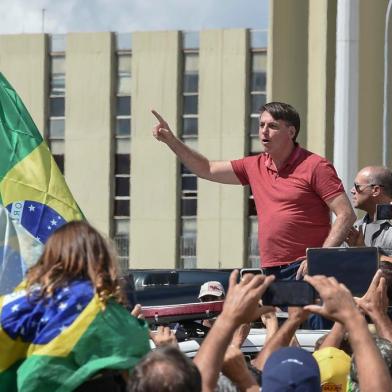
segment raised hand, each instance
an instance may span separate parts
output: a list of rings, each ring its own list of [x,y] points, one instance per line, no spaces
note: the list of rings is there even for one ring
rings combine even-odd
[[[174,138],[175,138],[168,124],[164,119],[157,111],[153,110],[151,110],[152,114],[155,116],[158,121],[158,122],[153,128],[152,132],[154,137],[159,141],[163,142],[167,144],[168,143]]]
[[[230,276],[228,292],[223,306],[222,317],[226,316],[233,321],[236,327],[244,323],[248,323],[260,317],[259,301],[262,295],[274,279],[273,275],[267,277],[263,275],[256,275],[246,274],[237,284],[238,270],[234,270]]]
[[[374,276],[372,281],[366,293],[363,297],[359,298],[355,298],[358,305],[365,313],[371,317],[383,314],[387,312],[389,301],[387,294],[387,287],[385,279],[382,274],[382,270],[378,270]]]
[[[359,311],[351,294],[347,287],[340,283],[335,278],[316,275],[318,276],[313,276],[305,275],[304,280],[312,285],[318,292],[323,302],[323,306],[315,305],[308,305],[304,307],[304,309],[327,318],[340,322],[344,325],[349,321],[350,321],[353,315],[359,314]]]

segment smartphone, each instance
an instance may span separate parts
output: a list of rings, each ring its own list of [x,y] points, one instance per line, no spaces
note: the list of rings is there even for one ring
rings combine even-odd
[[[376,207],[376,220],[388,220],[392,219],[392,204],[377,204]]]
[[[262,297],[263,305],[282,306],[303,306],[315,303],[316,296],[316,292],[312,286],[308,283],[303,281],[276,281],[271,283]]]
[[[240,271],[240,278],[242,278],[245,274],[262,275],[263,273],[263,271],[259,268],[242,268]]]

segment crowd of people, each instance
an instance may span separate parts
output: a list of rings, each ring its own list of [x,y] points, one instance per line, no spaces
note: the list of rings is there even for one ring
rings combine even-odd
[[[153,131],[155,137],[169,146],[189,169],[201,177],[216,182],[251,186],[258,212],[260,252],[264,274],[239,276],[238,269],[231,273],[227,293],[220,282],[206,282],[200,289],[199,300],[203,302],[220,299],[224,301],[223,310],[213,322],[205,322],[209,330],[195,357],[191,360],[180,351],[175,334],[168,326],[161,326],[152,333],[143,318],[141,305],[136,305],[131,312],[121,283],[115,255],[109,243],[86,221],[69,222],[51,235],[37,264],[28,271],[24,282],[13,292],[0,298],[0,389],[6,391],[163,391],[322,391],[392,391],[392,322],[387,313],[391,291],[392,233],[390,220],[377,221],[376,204],[392,203],[392,172],[386,168],[374,166],[364,168],[357,175],[351,192],[354,207],[366,211],[365,217],[355,223],[355,214],[333,167],[327,160],[300,147],[296,141],[300,126],[299,114],[289,105],[275,101],[261,107],[259,136],[264,149],[263,154],[230,161],[211,161],[190,148],[175,136],[164,119],[154,111],[159,122]],[[348,246],[378,246],[381,254],[380,266],[366,294],[360,298],[354,298],[348,289],[332,277],[307,275],[306,247],[339,246],[344,243]],[[260,299],[274,280],[303,279],[316,290],[321,301],[302,307],[288,307],[288,319],[280,326],[277,321],[275,307],[262,305]],[[334,321],[333,328],[316,344],[314,354],[302,349],[295,337],[296,331],[311,314]],[[266,327],[266,339],[262,350],[250,361],[242,354],[241,347],[249,332],[252,321],[261,319]],[[330,211],[336,215],[334,223],[330,225]],[[151,351],[150,338],[156,347]]]

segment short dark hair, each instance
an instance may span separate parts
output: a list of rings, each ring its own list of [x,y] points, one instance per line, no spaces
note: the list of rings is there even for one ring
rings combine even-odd
[[[296,132],[294,136],[293,141],[295,142],[298,134],[300,130],[300,117],[296,109],[292,106],[286,103],[280,102],[270,102],[263,105],[259,110],[260,114],[266,111],[272,115],[275,120],[284,120],[295,128]]]
[[[165,346],[147,354],[135,367],[130,375],[128,383],[128,392],[154,392],[158,390],[162,392],[201,392],[201,376],[199,371],[195,364],[178,349],[172,346]]]
[[[381,166],[370,166],[369,169],[369,179],[372,184],[381,185],[382,185],[384,193],[389,197],[392,198],[392,172],[389,168]]]

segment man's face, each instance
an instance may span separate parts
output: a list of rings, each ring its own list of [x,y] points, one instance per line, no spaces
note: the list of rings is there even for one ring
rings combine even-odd
[[[272,154],[279,154],[279,152],[288,147],[293,145],[293,138],[296,131],[294,127],[283,120],[275,120],[269,112],[265,111],[260,115],[259,130],[259,138],[265,152]]]
[[[369,211],[369,207],[372,208],[375,201],[373,197],[373,187],[370,181],[369,174],[367,171],[360,171],[355,178],[354,183],[355,184],[350,190],[352,197],[353,204],[354,208],[357,208],[365,211]]]

